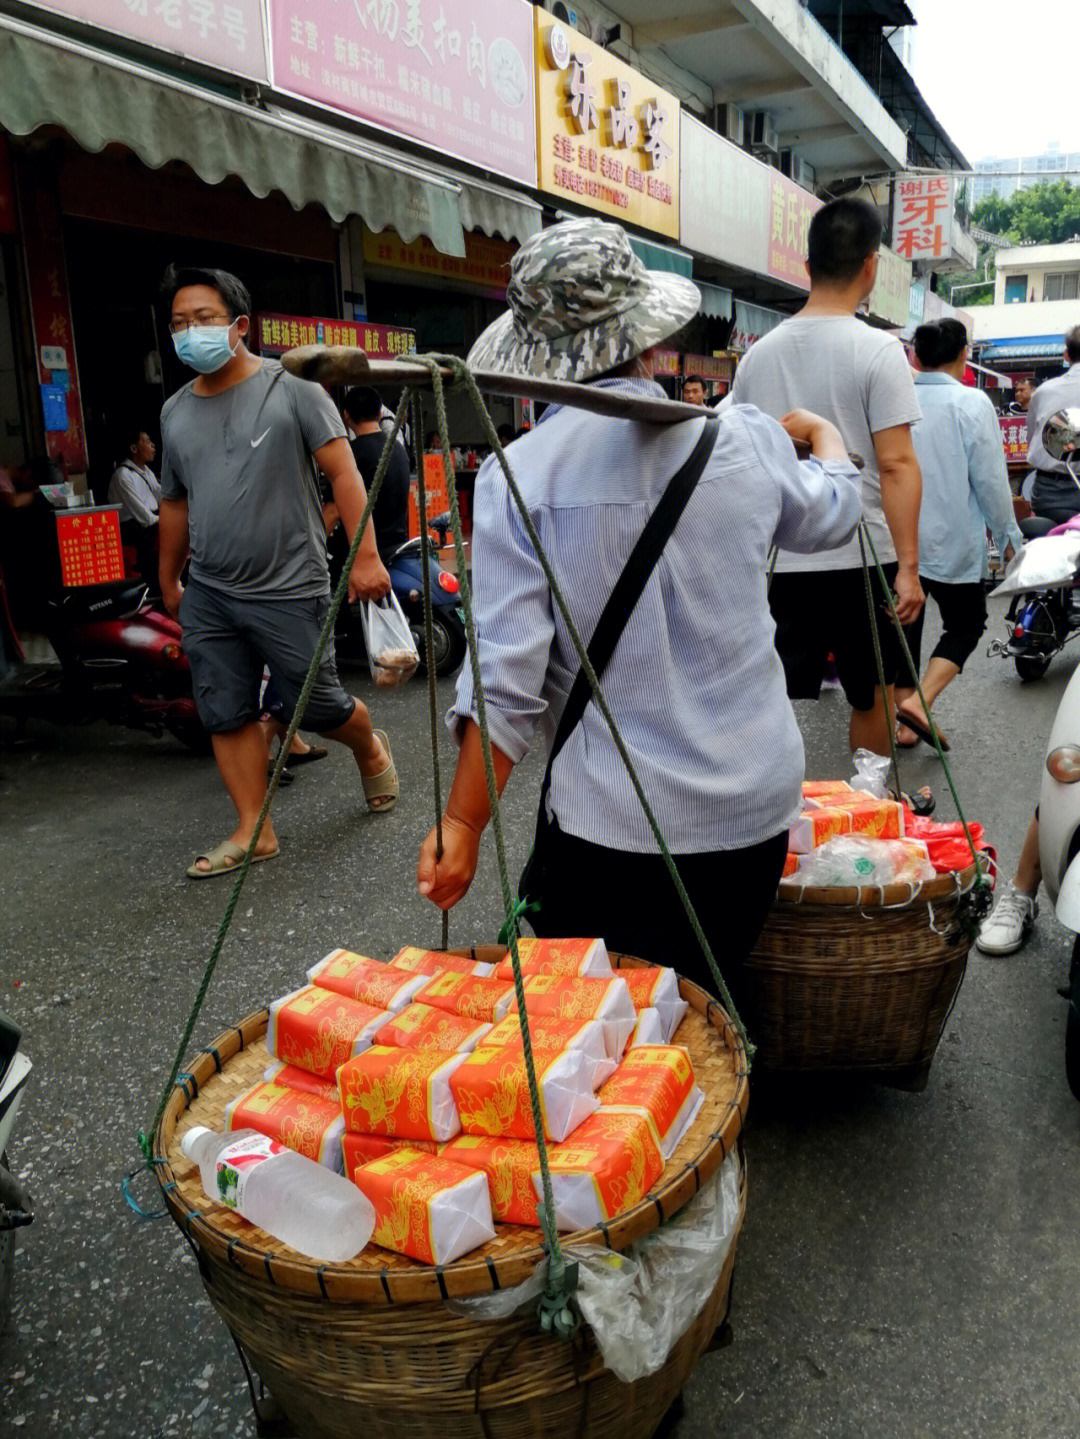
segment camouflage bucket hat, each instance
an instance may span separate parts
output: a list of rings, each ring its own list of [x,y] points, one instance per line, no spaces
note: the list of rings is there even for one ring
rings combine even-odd
[[[617,224],[586,218],[560,223],[534,236],[519,249],[511,262],[507,298],[510,309],[484,331],[469,353],[468,365],[475,370],[575,381],[587,380],[625,363],[679,330],[700,308],[700,292],[691,281],[671,273],[649,271],[633,251],[627,233]]]

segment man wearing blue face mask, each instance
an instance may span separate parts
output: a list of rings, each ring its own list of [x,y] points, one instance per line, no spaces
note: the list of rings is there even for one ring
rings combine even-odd
[[[335,407],[321,387],[289,376],[278,362],[253,356],[245,345],[252,302],[240,280],[218,269],[170,269],[162,282],[176,354],[199,375],[166,402],[161,419],[160,583],[166,608],[181,621],[200,717],[211,735],[219,769],[239,817],[232,837],[199,856],[186,873],[197,880],[234,870],[250,846],[265,791],[268,751],[259,720],[259,691],[265,663],[290,713],[297,702],[328,611],[330,591],[317,471],[325,473],[350,540],[362,516],[367,497]],[[373,730],[367,707],[344,691],[338,679],[330,642],[308,704],[304,724],[350,747],[355,757],[369,808],[382,812],[395,804],[399,785],[385,733]],[[350,575],[349,599],[379,599],[391,587],[369,522]],[[252,862],[277,856],[278,842],[268,817],[254,852]],[[190,551],[188,585],[179,580]]]

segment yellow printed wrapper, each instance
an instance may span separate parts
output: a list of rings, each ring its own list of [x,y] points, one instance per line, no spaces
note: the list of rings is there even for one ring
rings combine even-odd
[[[663,1042],[669,1042],[690,1007],[680,994],[678,977],[673,969],[666,967],[649,967],[633,968],[627,967],[618,971],[627,985],[636,1011],[639,1015],[644,1009],[654,1008],[659,1012],[663,1033]]]
[[[814,781],[804,780],[802,784],[802,795],[805,801],[811,799],[821,801],[834,795],[849,795],[854,792],[851,785],[847,782],[842,780],[824,780]]]
[[[333,951],[306,973],[309,983],[341,994],[384,1011],[397,1012],[406,1006],[423,983],[422,977],[404,973],[390,966],[343,949]]]
[[[497,1222],[534,1226],[539,1224],[537,1213],[538,1198],[533,1181],[533,1175],[539,1172],[539,1157],[536,1144],[529,1140],[462,1135],[445,1145],[441,1152],[444,1158],[467,1167],[483,1171],[488,1181],[493,1216]]]
[[[603,978],[537,975],[524,977],[527,1014],[565,1019],[598,1019],[603,1026],[608,1057],[618,1061],[636,1023],[636,1012],[625,981],[620,977]]]
[[[629,1050],[616,1072],[601,1089],[599,1096],[601,1108],[635,1112],[647,1117],[655,1127],[664,1161],[670,1157],[703,1102],[703,1096],[695,1081],[693,1067],[688,1053],[683,1047],[667,1045],[643,1046]]]
[[[428,1264],[446,1264],[495,1237],[487,1179],[483,1173],[441,1157],[406,1148],[356,1168],[351,1178],[371,1202],[376,1215],[373,1243]]]
[[[845,808],[851,819],[851,833],[878,839],[899,839],[904,837],[904,823],[903,808],[899,803],[872,799]]]
[[[663,1173],[665,1163],[653,1124],[644,1116],[633,1111],[623,1112],[601,1108],[581,1125],[567,1142],[549,1147],[549,1161],[557,1229],[564,1232],[580,1230],[614,1218],[639,1204]],[[542,1183],[538,1164],[534,1173],[534,1190],[542,1198]]]
[[[615,1070],[615,1061],[608,1058],[603,1027],[597,1020],[564,1019],[530,1014],[528,1018],[532,1045],[537,1049],[554,1052],[569,1049],[580,1049],[588,1061],[590,1086],[595,1092]],[[524,1042],[518,1013],[516,1009],[491,1029],[483,1044],[485,1048],[503,1047],[523,1051]]]
[[[386,1011],[357,1001],[325,988],[308,986],[271,1003],[266,1040],[267,1053],[285,1063],[297,1066],[325,1079],[333,1080],[340,1065],[369,1046],[375,1034],[387,1017]]]
[[[339,1096],[336,1081],[324,1079],[297,1066],[276,1061],[265,1069],[263,1077],[265,1082],[294,1090],[311,1094],[332,1101],[340,1108]]]
[[[438,1050],[444,1053],[471,1052],[490,1032],[492,1027],[489,1023],[467,1018],[450,1011],[418,1002],[414,1002],[388,1020],[375,1036],[375,1043],[381,1046],[397,1046],[405,1048]]]
[[[463,1133],[494,1137],[535,1138],[535,1129],[523,1051],[508,1048],[496,1049],[484,1048],[468,1056],[449,1078]],[[535,1049],[533,1056],[546,1138],[556,1141],[564,1139],[598,1107],[589,1080],[589,1065],[583,1052],[577,1049],[551,1053]]]
[[[224,1131],[252,1129],[283,1144],[321,1165],[341,1172],[343,1165],[341,1140],[344,1124],[339,1104],[335,1101],[261,1081],[228,1103],[224,1117]]]
[[[513,985],[493,977],[474,976],[445,972],[430,979],[416,995],[417,1002],[480,1021],[493,1023],[505,1016],[513,998]]]
[[[416,947],[406,946],[390,962],[390,966],[413,973],[431,976],[447,971],[485,977],[490,975],[495,967],[491,964],[444,952],[426,950]]]
[[[851,814],[848,810],[826,808],[805,809],[789,830],[789,852],[800,854],[808,853],[838,835],[850,833],[852,826]]]
[[[544,939],[523,937],[518,939],[518,953],[523,975],[534,974],[550,974],[568,976],[611,976],[612,968],[605,943],[602,939]],[[509,954],[495,969],[496,977],[513,980],[512,961]]]
[[[450,1140],[461,1128],[449,1082],[455,1069],[465,1060],[466,1055],[376,1046],[342,1066],[337,1076],[346,1130],[401,1139]]]
[[[341,1139],[345,1176],[351,1179],[356,1168],[407,1147],[425,1153],[437,1153],[440,1146],[435,1141],[421,1140],[398,1140],[376,1135],[363,1134],[345,1131]]]

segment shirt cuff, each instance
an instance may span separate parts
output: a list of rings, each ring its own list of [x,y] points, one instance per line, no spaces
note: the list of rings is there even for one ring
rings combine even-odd
[[[489,701],[486,707],[486,715],[491,742],[515,765],[519,764],[529,752],[535,727],[531,721],[518,719],[516,722],[492,707]],[[470,719],[479,725],[479,720],[474,706],[467,712],[452,708],[447,715],[447,724],[454,742],[460,747],[463,740],[466,723]],[[521,731],[526,728],[530,731],[526,737]]]

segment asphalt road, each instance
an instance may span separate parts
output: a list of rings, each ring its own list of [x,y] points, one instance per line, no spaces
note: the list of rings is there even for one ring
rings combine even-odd
[[[1080,1251],[1076,1220],[1080,1124],[1063,1076],[1064,1004],[1055,994],[1070,942],[1047,911],[1020,957],[992,962],[973,951],[965,985],[923,1095],[852,1085],[751,1086],[748,1213],[736,1272],[733,1346],[704,1359],[692,1379],[675,1439],[918,1436],[1073,1436],[1079,1431]],[[242,1372],[226,1331],[206,1302],[190,1253],[170,1221],[139,1221],[122,1201],[119,1181],[136,1163],[135,1131],[150,1118],[229,894],[226,882],[189,884],[183,871],[198,850],[228,834],[231,815],[212,764],[164,740],[98,727],[61,731],[38,727],[22,747],[0,746],[0,849],[4,878],[0,1003],[21,1025],[36,1069],[12,1150],[13,1167],[33,1192],[39,1219],[20,1239],[13,1313],[0,1347],[0,1437],[154,1439],[254,1434]],[[284,857],[252,871],[194,1043],[198,1045],[299,980],[306,965],[338,943],[386,957],[404,942],[436,943],[439,918],[414,892],[415,853],[432,819],[431,760],[424,686],[376,696],[365,677],[355,685],[392,736],[405,794],[392,816],[367,816],[351,759],[343,751],[302,772],[275,808]],[[1021,686],[1008,665],[979,656],[938,706],[967,813],[982,820],[1008,868],[1015,857],[1035,798],[1045,734],[1072,665],[1062,657],[1038,686]],[[848,775],[845,709],[830,693],[817,705],[799,705],[811,776]],[[499,922],[498,879],[489,845],[476,886],[452,919],[452,943],[491,938]],[[505,808],[515,876],[530,842],[540,767],[534,754],[512,781]],[[942,815],[953,811],[926,748],[905,764],[905,781],[940,787]]]

